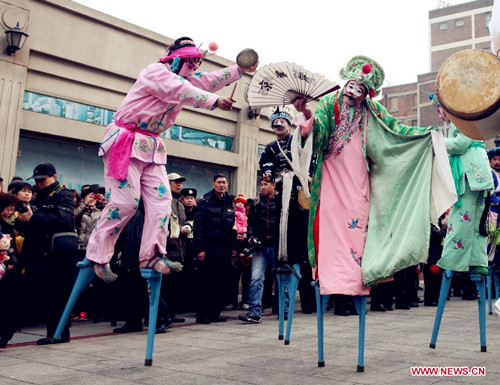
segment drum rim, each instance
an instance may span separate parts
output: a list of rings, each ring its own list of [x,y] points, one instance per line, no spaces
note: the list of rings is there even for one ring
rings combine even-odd
[[[456,53],[451,56],[444,62],[439,71],[436,80],[436,95],[438,99],[444,110],[456,117],[464,120],[473,121],[484,119],[490,116],[497,111],[500,107],[500,96],[497,101],[484,110],[480,112],[470,113],[466,113],[457,111],[449,106],[440,94],[440,80],[443,70],[449,61],[453,58],[458,55],[463,55],[468,52],[471,51],[481,52],[481,54],[490,55],[494,57],[494,55],[486,51],[479,49],[466,49],[468,50],[463,50]]]

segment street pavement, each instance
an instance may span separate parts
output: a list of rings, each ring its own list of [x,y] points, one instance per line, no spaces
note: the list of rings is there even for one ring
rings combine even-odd
[[[290,346],[278,340],[278,323],[276,315],[265,314],[261,324],[243,324],[236,316],[244,311],[226,311],[222,314],[229,317],[228,322],[200,325],[195,323],[194,314],[186,314],[186,323],[176,325],[163,334],[156,335],[152,366],[144,366],[147,333],[113,334],[109,322],[74,321],[71,330],[72,338],[70,343],[42,346],[34,345],[37,339],[45,336],[43,327],[28,328],[17,334],[6,349],[0,349],[0,385],[21,384],[104,384],[168,384],[183,385],[204,384],[309,384],[313,385],[332,384],[468,384],[500,383],[500,316],[487,314],[487,353],[480,350],[477,302],[453,297],[447,303],[435,350],[429,348],[436,308],[422,306],[408,310],[395,310],[391,312],[368,312],[366,320],[365,371],[357,373],[358,316],[336,317],[331,310],[324,315],[325,341],[325,367],[317,367],[316,314],[306,315],[297,310],[294,315]],[[471,372],[476,368],[486,372],[484,376],[441,375],[437,376],[412,376],[411,367],[465,368]]]

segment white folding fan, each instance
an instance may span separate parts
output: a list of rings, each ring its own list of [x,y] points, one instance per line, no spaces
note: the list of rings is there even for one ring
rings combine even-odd
[[[247,94],[247,99],[251,108],[261,108],[279,105],[285,105],[292,104],[297,97],[305,98],[306,102],[320,97],[336,90],[340,88],[338,84],[330,81],[320,74],[313,73],[294,63],[286,62],[272,63],[264,66],[255,73],[248,87]]]

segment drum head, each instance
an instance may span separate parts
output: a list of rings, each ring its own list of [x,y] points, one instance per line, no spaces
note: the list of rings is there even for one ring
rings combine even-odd
[[[469,49],[457,53],[448,58],[443,64],[438,74],[436,82],[436,91],[437,97],[443,108],[452,115],[465,120],[474,120],[483,119],[489,116],[500,108],[500,60],[491,53],[477,49]]]
[[[306,198],[304,193],[304,189],[302,187],[298,192],[298,202],[301,207],[305,210],[309,210],[310,208],[310,198]]]
[[[237,55],[236,62],[240,68],[249,68],[256,64],[258,60],[258,55],[256,51],[250,48],[248,48],[243,50]]]

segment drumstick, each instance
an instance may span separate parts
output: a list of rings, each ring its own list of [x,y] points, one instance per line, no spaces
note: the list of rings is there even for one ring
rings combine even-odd
[[[236,84],[235,82],[234,87],[231,94],[230,99],[234,101],[233,97],[237,86],[237,82]]]

